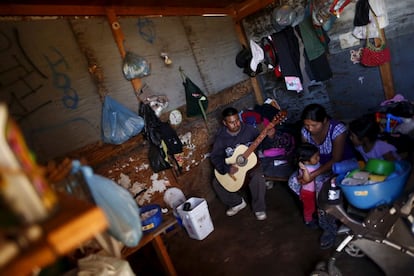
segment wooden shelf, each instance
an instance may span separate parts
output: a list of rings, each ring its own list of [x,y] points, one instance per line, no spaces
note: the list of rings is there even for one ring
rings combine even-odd
[[[165,233],[167,229],[177,224],[176,218],[170,215],[163,215],[163,222],[152,232],[144,234],[138,245],[134,247],[124,247],[121,253],[123,258],[127,258],[130,255],[134,253],[146,245],[151,242],[165,271],[167,276],[177,276],[177,273],[170,257],[162,239],[161,234]]]
[[[63,194],[59,194],[59,209],[55,214],[41,225],[44,233],[40,239],[31,245],[17,257],[9,263],[0,271],[0,275],[29,275],[36,269],[44,267],[53,263],[56,259],[69,253],[78,247],[84,242],[92,238],[97,234],[105,230],[108,225],[104,212],[98,207],[88,202]]]

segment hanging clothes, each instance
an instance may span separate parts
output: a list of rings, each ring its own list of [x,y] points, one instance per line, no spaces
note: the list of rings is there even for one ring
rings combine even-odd
[[[295,30],[295,34],[297,38],[299,44],[300,54],[300,66],[303,78],[303,87],[305,92],[308,92],[308,86],[314,78],[310,65],[310,63],[306,53],[302,39],[300,35],[299,27],[297,26],[293,29]]]
[[[314,79],[316,81],[325,81],[331,79],[333,75],[328,59],[327,55],[328,54],[324,53],[319,57],[311,61],[310,62],[310,66],[313,73]]]
[[[283,76],[294,76],[300,78],[301,82],[303,80],[300,65],[300,55],[299,44],[295,35],[292,27],[288,26],[283,30],[272,35],[272,38],[278,52],[279,59],[279,63],[281,70]]]
[[[328,39],[325,39],[325,34],[322,28],[315,29],[315,25],[314,27],[311,16],[307,16],[299,25],[299,32],[303,42],[306,54],[309,60],[309,64],[312,72],[313,80],[318,81],[324,81],[329,80],[333,76],[332,72],[327,56],[327,43]],[[321,41],[321,35],[322,35],[324,41]],[[320,36],[318,32],[323,32]]]
[[[310,61],[314,60],[319,57],[324,53],[325,53],[325,48],[322,44],[317,35],[313,26],[312,19],[310,16],[307,16],[299,25],[300,32],[305,49],[307,55]]]

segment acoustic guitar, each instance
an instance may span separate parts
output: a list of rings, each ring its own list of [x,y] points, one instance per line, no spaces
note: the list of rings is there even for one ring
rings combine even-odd
[[[257,164],[257,157],[254,152],[258,146],[263,140],[266,136],[268,130],[272,128],[276,125],[284,121],[287,115],[287,111],[280,111],[266,127],[262,131],[259,135],[249,147],[242,145],[237,146],[233,154],[229,157],[224,160],[226,164],[237,166],[238,170],[235,174],[221,174],[216,170],[214,171],[216,177],[218,181],[224,188],[230,192],[236,192],[243,186],[247,172]]]

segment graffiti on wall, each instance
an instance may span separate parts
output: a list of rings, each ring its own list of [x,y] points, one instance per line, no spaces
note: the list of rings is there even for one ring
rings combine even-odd
[[[47,76],[38,69],[38,68],[26,53],[20,42],[19,32],[15,28],[13,31],[14,39],[3,32],[0,32],[0,55],[8,54],[10,58],[2,60],[6,60],[9,62],[3,62],[3,66],[0,71],[0,83],[1,99],[7,102],[12,116],[19,122],[23,120],[35,112],[43,108],[52,102],[49,100],[45,100],[35,105],[29,104],[30,98],[37,96],[43,86],[43,82],[47,80]],[[11,50],[16,47],[20,53],[16,54]],[[32,80],[36,79],[40,83],[37,83]]]
[[[27,53],[21,42],[18,30],[13,29],[14,37],[10,37],[4,32],[0,32],[0,55],[9,56],[8,61],[3,63],[3,67],[0,72],[0,83],[1,99],[7,102],[12,116],[19,122],[20,122],[35,112],[52,103],[52,100],[44,97],[39,97],[43,87],[50,81],[48,76],[37,66]],[[79,96],[76,90],[72,87],[70,77],[63,72],[69,68],[68,62],[60,51],[52,47],[51,52],[43,55],[47,63],[52,74],[51,79],[53,86],[57,90],[62,92],[61,100],[64,107],[68,109],[77,109],[79,101]],[[37,100],[44,99],[39,103]]]
[[[79,97],[77,91],[72,87],[70,78],[67,74],[63,73],[62,69],[68,69],[69,66],[68,63],[60,51],[56,48],[52,48],[52,54],[55,54],[57,56],[53,57],[45,55],[44,56],[50,68],[52,73],[53,85],[56,89],[62,91],[63,95],[61,99],[64,106],[69,109],[77,109],[79,101]]]
[[[153,21],[147,18],[140,17],[137,22],[138,32],[139,34],[143,39],[151,44],[153,44],[156,38],[155,25]]]
[[[85,114],[85,106],[80,106],[81,97],[72,74],[77,65],[76,60],[72,60],[73,53],[66,53],[61,46],[55,47],[52,42],[30,41],[34,38],[16,27],[8,27],[0,29],[0,57],[3,61],[0,65],[0,100],[8,105],[10,115],[18,122],[26,136],[31,148],[40,159],[49,159],[66,153],[83,145],[75,143],[80,141],[86,144],[100,140],[99,125],[93,122],[94,114],[90,112],[92,104],[86,101],[82,102],[89,108]],[[68,132],[67,129],[76,130],[77,133]],[[82,137],[79,133],[83,133],[87,138]],[[59,143],[50,143],[53,141],[59,141]]]

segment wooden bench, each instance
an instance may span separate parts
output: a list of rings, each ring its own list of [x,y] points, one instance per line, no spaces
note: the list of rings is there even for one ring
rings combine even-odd
[[[281,182],[287,182],[289,179],[289,177],[282,177],[266,176],[265,174],[265,181]]]

